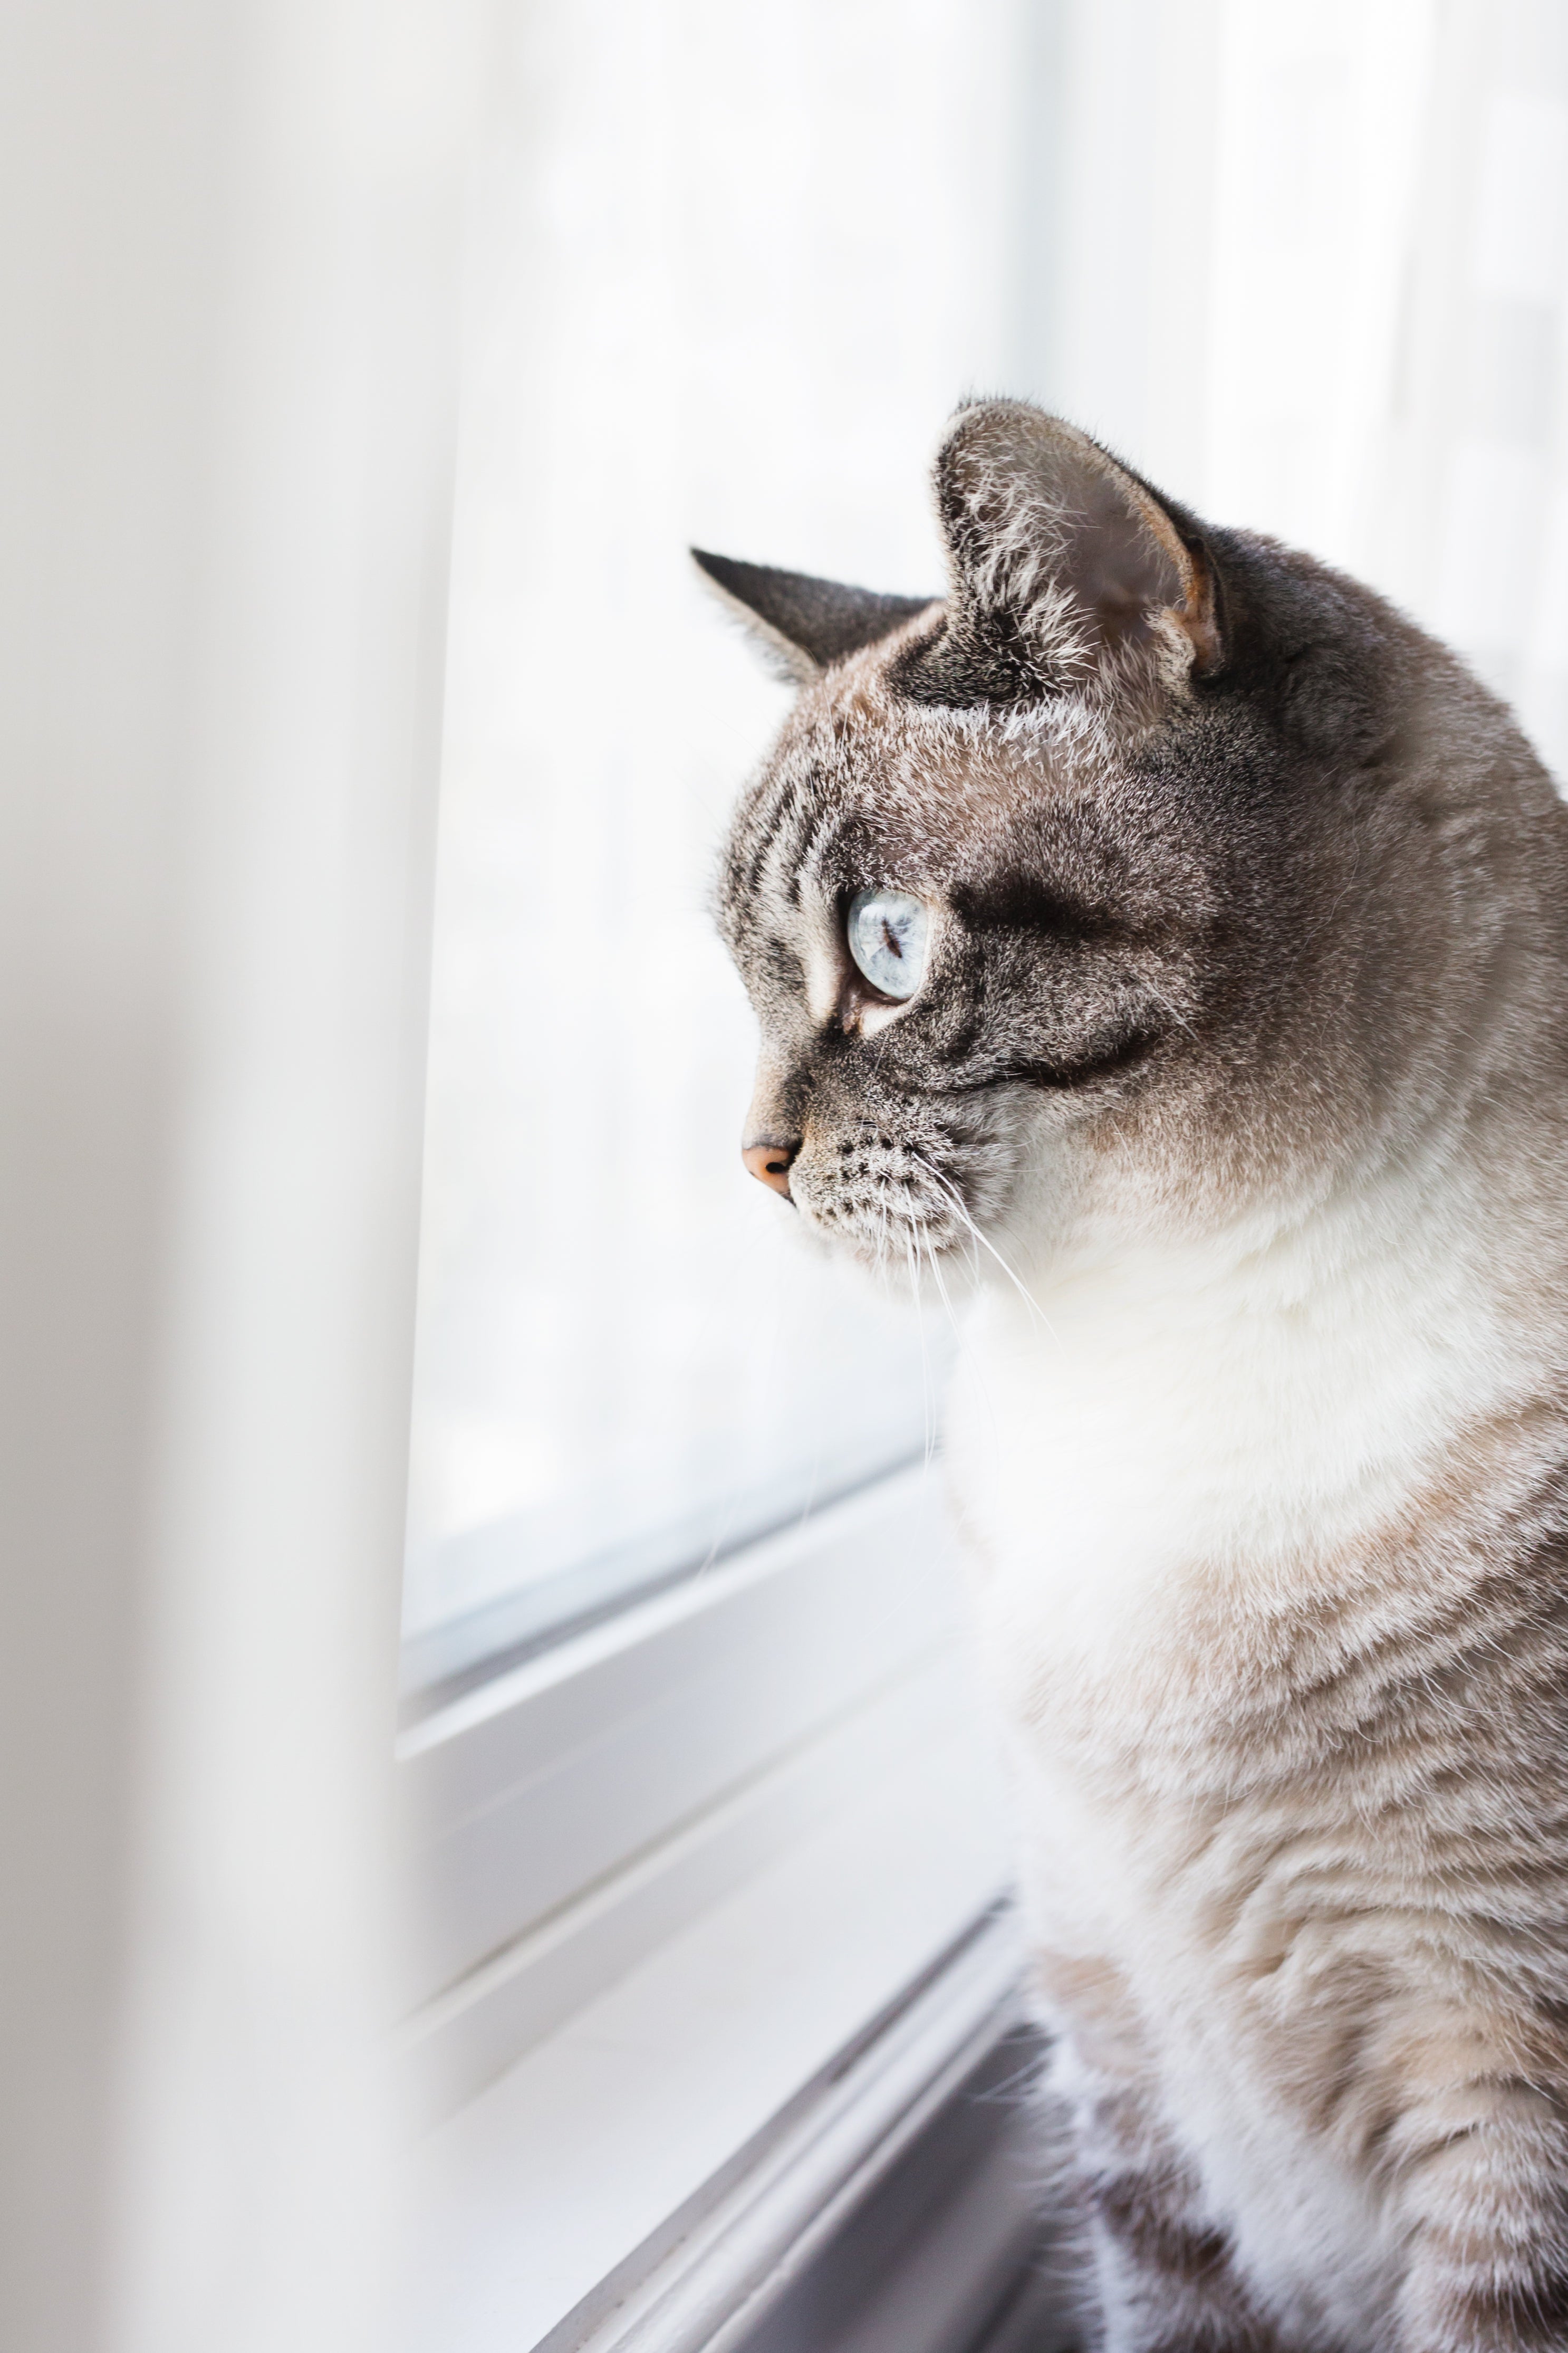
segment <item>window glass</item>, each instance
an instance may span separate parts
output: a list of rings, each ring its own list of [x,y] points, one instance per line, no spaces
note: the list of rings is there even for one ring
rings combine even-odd
[[[788,704],[695,578],[687,543],[905,593],[941,589],[926,486],[931,448],[958,397],[1010,380],[1016,201],[998,98],[1017,36],[1010,0],[760,8],[606,5],[514,10],[496,94],[496,134],[473,200],[437,890],[406,1610],[410,1681],[429,1684],[527,1645],[921,1451],[931,1426],[945,1314],[934,1294],[915,1309],[814,1254],[784,1204],[745,1176],[737,1155],[755,1029],[708,911],[725,813]]]

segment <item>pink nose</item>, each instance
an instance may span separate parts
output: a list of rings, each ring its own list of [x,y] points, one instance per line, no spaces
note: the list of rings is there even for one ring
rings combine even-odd
[[[751,1175],[786,1198],[790,1198],[789,1169],[800,1148],[798,1143],[779,1143],[764,1140],[742,1145],[742,1155],[744,1165]]]

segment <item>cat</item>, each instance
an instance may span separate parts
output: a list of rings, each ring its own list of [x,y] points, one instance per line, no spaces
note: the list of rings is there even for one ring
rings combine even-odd
[[[1452,656],[1365,587],[1258,534],[1205,526],[1075,428],[1022,402],[984,400],[958,412],[934,469],[951,577],[944,598],[887,597],[703,554],[699,564],[801,691],[775,750],[741,803],[721,859],[720,923],[762,1025],[747,1158],[827,1243],[869,1262],[974,1266],[946,1440],[984,1653],[1018,1798],[1020,1898],[1090,2254],[1093,2339],[1112,2353],[1493,2353],[1568,2346],[1568,811],[1510,714]]]

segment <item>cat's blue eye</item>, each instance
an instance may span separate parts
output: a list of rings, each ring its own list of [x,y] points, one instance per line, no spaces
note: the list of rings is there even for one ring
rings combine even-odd
[[[925,903],[910,895],[884,889],[860,892],[850,903],[847,922],[847,945],[860,974],[881,994],[900,1001],[910,997],[920,987],[926,961],[929,919]]]

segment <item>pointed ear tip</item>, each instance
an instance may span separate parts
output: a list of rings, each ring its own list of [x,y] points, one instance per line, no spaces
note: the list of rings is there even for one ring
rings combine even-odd
[[[976,394],[967,396],[959,402],[950,418],[945,438],[950,438],[962,431],[977,429],[1006,415],[1023,413],[1038,416],[1043,414],[1029,404],[1006,396]]]
[[[939,467],[962,449],[1011,438],[1016,448],[1025,442],[1038,447],[1045,443],[1075,451],[1098,448],[1089,436],[1065,417],[1027,400],[1008,396],[976,396],[962,402],[952,415],[939,445],[937,462]]]
[[[688,551],[705,587],[716,591],[727,603],[738,603],[755,612],[754,600],[748,593],[748,586],[760,568],[706,549],[691,546]]]

